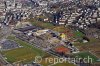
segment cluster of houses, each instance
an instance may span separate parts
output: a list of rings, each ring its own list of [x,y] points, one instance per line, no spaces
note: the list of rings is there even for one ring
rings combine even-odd
[[[69,5],[64,5],[69,3],[67,3],[67,2],[62,4],[63,5],[59,6],[60,4],[57,4],[55,5],[59,7],[59,11],[56,7],[55,10],[56,11],[51,12],[53,11],[49,11],[49,13],[51,13],[53,18],[52,19],[52,23],[58,25],[69,25],[77,27],[81,29],[87,29],[87,27],[89,27],[93,24],[95,24],[99,22],[100,20],[100,2],[98,1],[97,1],[94,3],[93,2],[95,1],[92,2],[93,4],[86,4],[88,3],[82,4],[81,0],[80,2],[78,1],[71,1],[70,0]]]

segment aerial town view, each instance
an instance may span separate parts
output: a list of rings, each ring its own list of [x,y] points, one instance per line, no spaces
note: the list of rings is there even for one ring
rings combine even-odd
[[[0,66],[100,66],[100,0],[0,0]]]

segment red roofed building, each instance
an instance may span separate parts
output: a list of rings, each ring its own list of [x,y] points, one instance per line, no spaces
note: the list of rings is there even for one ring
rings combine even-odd
[[[70,53],[70,49],[67,48],[63,46],[59,47],[58,46],[55,50],[56,52],[61,53]]]

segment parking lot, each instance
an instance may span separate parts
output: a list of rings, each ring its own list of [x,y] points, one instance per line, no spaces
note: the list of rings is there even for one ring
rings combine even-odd
[[[9,50],[22,47],[23,46],[21,46],[15,42],[10,40],[8,40],[4,39],[6,40],[2,41],[1,45],[0,43],[1,49],[2,50]]]

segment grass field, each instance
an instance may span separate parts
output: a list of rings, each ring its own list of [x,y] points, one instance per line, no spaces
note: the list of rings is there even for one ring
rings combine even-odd
[[[3,54],[3,56],[4,54],[7,59],[7,61],[12,63],[15,62],[29,62],[34,60],[35,56],[44,56],[46,53],[41,50],[34,47],[23,41],[16,38],[15,40],[15,38],[10,36],[9,38],[8,36],[8,39],[16,41],[16,42],[22,46],[24,47],[15,49],[2,52]]]
[[[32,61],[36,55],[36,54],[33,53],[34,51],[30,49],[24,48],[20,48],[16,49],[3,52],[7,59],[7,61],[12,63],[15,62],[26,62],[26,60],[30,61],[31,60]]]
[[[43,28],[52,29],[55,27],[54,25],[48,22],[41,22],[34,19],[29,19],[31,20],[27,20],[29,21],[33,24],[32,25],[38,26]]]
[[[84,46],[88,46],[92,44],[94,44],[100,42],[100,40],[99,39],[91,38],[90,37],[90,41],[86,43],[78,42],[80,43],[74,43],[75,46],[80,47]]]
[[[92,61],[93,63],[97,61],[99,59],[97,57],[93,55],[89,52],[82,52],[80,53],[74,54],[73,56],[80,58],[84,58],[82,59],[86,58],[89,59],[87,58],[92,58]]]

